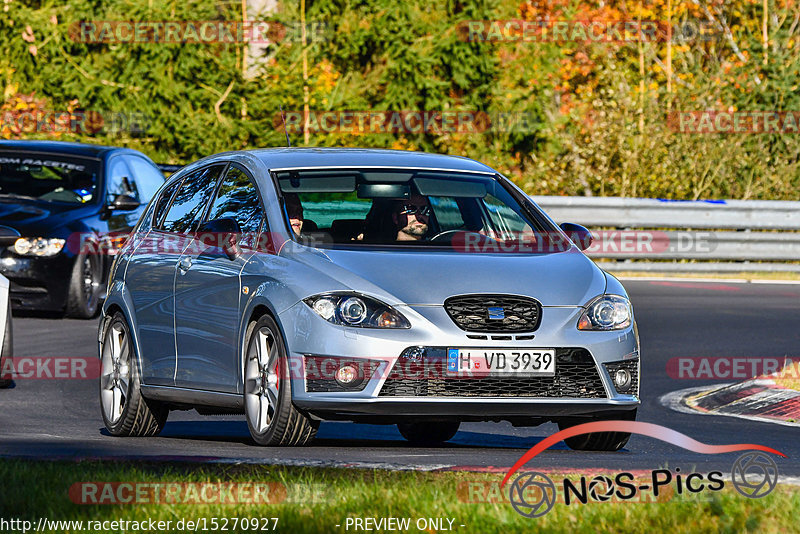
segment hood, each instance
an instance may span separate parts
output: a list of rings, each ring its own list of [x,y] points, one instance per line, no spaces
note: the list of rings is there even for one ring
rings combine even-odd
[[[34,236],[48,237],[54,235],[54,229],[67,224],[73,220],[81,217],[94,210],[90,206],[78,204],[72,205],[64,203],[49,202],[5,197],[0,197],[0,225],[6,226],[16,229],[24,236]]]
[[[307,249],[303,251],[296,249],[288,255],[321,273],[346,285],[355,291],[368,292],[383,299],[389,304],[426,305],[442,305],[446,298],[457,295],[479,293],[495,293],[521,295],[535,298],[544,306],[579,306],[605,291],[606,281],[604,273],[590,260],[574,248],[562,253],[527,255],[483,255],[425,251],[387,251],[319,250]]]

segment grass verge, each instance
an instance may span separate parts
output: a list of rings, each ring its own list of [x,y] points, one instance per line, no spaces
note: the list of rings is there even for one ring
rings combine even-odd
[[[347,527],[347,518],[410,518],[409,532],[443,532],[442,526],[464,533],[521,532],[540,531],[562,533],[629,532],[799,532],[800,492],[795,486],[779,485],[769,496],[752,500],[738,494],[728,483],[722,491],[699,493],[700,498],[676,496],[666,502],[594,502],[566,505],[559,502],[543,517],[532,519],[519,515],[508,502],[469,502],[477,500],[488,501],[502,478],[501,474],[454,472],[399,472],[251,465],[192,464],[125,462],[61,462],[0,459],[0,519],[24,519],[37,526],[39,520],[83,521],[82,530],[76,524],[43,530],[65,532],[121,532],[148,531],[131,528],[91,529],[91,521],[171,521],[168,531],[188,530],[209,531],[250,532],[272,530],[273,522],[259,522],[256,529],[239,523],[234,529],[233,518],[278,518],[276,532],[381,532]],[[81,494],[86,482],[175,483],[212,483],[269,484],[272,496],[266,504],[192,504],[156,503],[75,504],[90,497]],[[102,501],[134,496],[117,485],[114,496],[92,493]],[[418,528],[417,519],[440,518],[441,525],[427,523]],[[164,494],[149,493],[140,500],[164,499]],[[467,492],[470,483],[483,489],[473,494]],[[185,527],[187,520],[198,521],[195,529]],[[185,521],[183,530],[176,527],[181,519]],[[558,486],[562,477],[551,476]]]

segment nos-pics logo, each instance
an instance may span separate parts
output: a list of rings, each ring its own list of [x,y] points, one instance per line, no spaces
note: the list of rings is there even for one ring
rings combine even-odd
[[[696,473],[680,473],[679,467],[673,470],[659,469],[651,471],[650,479],[637,481],[632,473],[622,472],[612,477],[601,475],[589,479],[582,477],[577,481],[562,479],[558,485],[544,473],[534,471],[522,473],[513,480],[509,487],[509,501],[513,508],[523,516],[531,518],[541,517],[551,510],[559,497],[559,486],[561,490],[561,498],[565,504],[577,503],[586,504],[591,500],[598,502],[606,502],[613,499],[621,501],[631,500],[643,493],[649,493],[656,499],[667,490],[681,495],[686,493],[693,494],[703,491],[721,491],[725,485],[722,472],[714,471],[706,474]],[[748,451],[737,458],[731,469],[731,483],[738,492],[747,498],[761,498],[772,492],[778,483],[778,466],[766,452],[785,457],[783,453],[765,446],[753,444],[708,445],[665,427],[649,423],[629,421],[604,421],[577,425],[559,432],[543,440],[521,457],[508,472],[502,482],[502,488],[522,466],[544,450],[563,439],[586,433],[605,431],[634,433],[648,436],[677,445],[691,451],[704,454],[719,454],[744,450]]]

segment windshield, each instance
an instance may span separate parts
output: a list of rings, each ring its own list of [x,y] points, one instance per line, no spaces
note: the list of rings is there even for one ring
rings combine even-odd
[[[280,171],[275,173],[284,200],[284,214],[296,240],[317,247],[405,246],[459,248],[474,246],[476,252],[492,252],[509,243],[543,243],[543,236],[558,233],[536,210],[522,206],[502,183],[493,176],[449,171],[365,169],[341,170],[314,170]],[[530,247],[504,248],[509,252],[531,252]]]
[[[99,160],[71,157],[59,154],[44,154],[24,153],[16,152],[0,152],[0,197],[19,197],[39,200],[75,203],[86,203],[95,199],[98,180]]]

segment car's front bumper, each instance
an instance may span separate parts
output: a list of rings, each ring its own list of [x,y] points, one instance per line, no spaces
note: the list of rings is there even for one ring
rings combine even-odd
[[[562,417],[599,415],[605,413],[614,413],[636,409],[640,403],[638,398],[631,396],[626,400],[567,399],[505,398],[397,398],[393,399],[377,398],[366,399],[360,398],[321,397],[311,400],[294,401],[296,406],[323,419],[396,419],[401,422],[404,418],[425,419],[455,419],[468,421],[515,420],[525,419],[548,420]]]
[[[0,255],[0,272],[10,280],[10,296],[12,307],[16,309],[48,310],[55,311],[65,308],[69,284],[75,260],[74,256],[61,253],[53,257],[22,257],[5,250]]]
[[[302,302],[280,314],[281,325],[292,325],[291,330],[284,329],[291,360],[293,401],[297,407],[324,418],[359,419],[373,417],[385,419],[412,417],[421,418],[451,418],[464,420],[541,419],[619,412],[635,409],[640,403],[639,396],[640,371],[638,338],[634,327],[614,332],[578,332],[576,325],[583,307],[547,307],[543,309],[541,325],[534,333],[521,333],[534,339],[494,339],[488,334],[486,340],[471,339],[451,321],[441,306],[398,307],[413,325],[406,330],[356,329],[336,326],[324,321]],[[591,359],[586,368],[594,372],[594,388],[588,388],[590,395],[582,398],[572,387],[568,396],[554,396],[553,388],[542,388],[543,379],[536,378],[538,390],[531,384],[531,391],[548,391],[540,395],[528,392],[513,396],[494,396],[485,387],[481,393],[470,392],[463,396],[454,395],[451,388],[444,396],[435,392],[447,390],[450,384],[445,376],[434,388],[410,388],[418,393],[387,396],[386,387],[404,351],[410,347],[435,347],[440,355],[442,348],[491,348],[496,349],[535,348],[582,351]],[[310,357],[326,357],[359,361],[371,360],[377,367],[364,387],[358,391],[311,391],[306,360]],[[617,392],[606,364],[624,362],[636,371],[636,386],[625,393]],[[473,380],[478,390],[482,378]],[[328,372],[324,378],[333,380]]]

